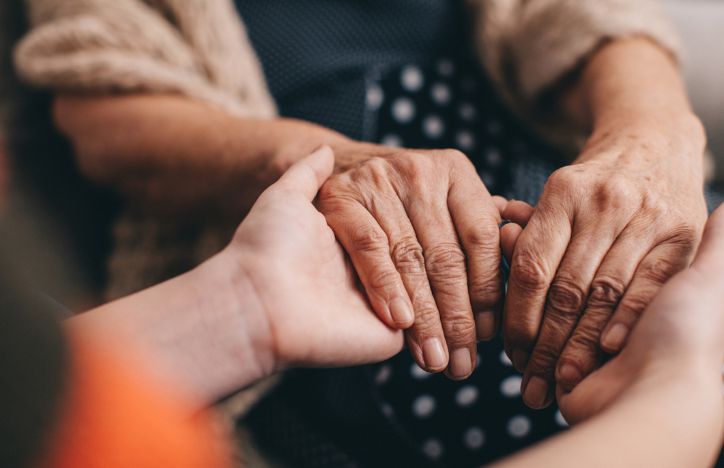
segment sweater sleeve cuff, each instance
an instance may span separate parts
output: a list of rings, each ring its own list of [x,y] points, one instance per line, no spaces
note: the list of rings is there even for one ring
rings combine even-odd
[[[522,18],[511,32],[509,46],[518,86],[519,97],[528,102],[534,102],[544,92],[557,84],[560,80],[579,66],[605,41],[618,38],[639,36],[651,38],[679,61],[681,52],[680,40],[675,29],[656,0],[529,0],[521,9]]]

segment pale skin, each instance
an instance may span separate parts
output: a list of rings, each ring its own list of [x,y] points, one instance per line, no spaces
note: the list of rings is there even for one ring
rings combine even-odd
[[[355,285],[351,269],[324,218],[311,203],[320,186],[333,170],[332,152],[326,147],[294,165],[287,174],[263,194],[239,229],[228,248],[188,274],[67,321],[72,332],[89,333],[125,350],[135,347],[149,370],[195,404],[194,411],[273,372],[295,366],[344,366],[384,360],[403,348],[402,332],[383,325]],[[724,417],[720,368],[724,355],[724,314],[721,309],[724,293],[719,286],[724,280],[724,211],[719,210],[710,222],[704,242],[691,269],[672,280],[649,307],[621,353],[569,393],[559,393],[562,412],[573,423],[583,422],[566,433],[502,462],[501,466],[645,466],[704,466],[714,459],[722,440]],[[510,255],[521,233],[520,226],[509,225],[502,233],[504,251]],[[524,219],[531,214],[522,207],[511,207],[514,216]]]
[[[150,210],[226,216],[243,214],[253,199],[298,157],[325,143],[336,151],[335,173],[319,194],[319,207],[352,261],[376,314],[390,327],[406,330],[407,345],[422,368],[458,379],[468,377],[474,368],[476,340],[492,339],[501,323],[502,297],[498,224],[501,218],[494,201],[461,152],[394,149],[352,141],[329,130],[298,121],[240,119],[180,97],[151,95],[112,97],[60,97],[56,100],[55,121],[74,143],[81,168],[94,180],[115,187]],[[662,49],[647,40],[632,38],[605,44],[587,61],[574,85],[561,94],[559,106],[580,124],[591,127],[592,139],[574,165],[555,173],[516,250],[503,328],[507,348],[518,368],[526,370],[524,400],[531,406],[542,407],[551,402],[556,382],[570,388],[600,364],[601,348],[613,353],[622,347],[626,334],[616,323],[629,330],[660,285],[689,262],[697,244],[705,218],[702,184],[704,135],[690,109],[674,62]],[[569,279],[569,270],[580,271],[581,275]]]

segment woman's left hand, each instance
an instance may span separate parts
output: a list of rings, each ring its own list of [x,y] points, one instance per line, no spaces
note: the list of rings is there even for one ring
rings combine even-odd
[[[546,407],[553,399],[556,382],[568,391],[601,364],[604,351],[617,354],[641,314],[663,284],[672,276],[688,266],[699,242],[707,214],[703,190],[703,154],[705,137],[697,120],[692,117],[663,128],[659,125],[642,125],[642,119],[619,122],[615,128],[598,129],[575,164],[556,171],[550,178],[538,205],[515,247],[505,308],[504,330],[506,349],[517,369],[525,372],[523,383],[524,401],[533,408]]]

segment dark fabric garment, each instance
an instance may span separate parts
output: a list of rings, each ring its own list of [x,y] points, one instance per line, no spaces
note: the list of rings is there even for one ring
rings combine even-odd
[[[353,138],[365,140],[371,138],[369,116],[364,105],[367,84],[386,69],[409,63],[419,63],[429,58],[455,52],[466,40],[461,0],[304,0],[235,0],[239,12],[245,23],[251,41],[262,63],[268,83],[282,115],[311,121],[336,130]]]

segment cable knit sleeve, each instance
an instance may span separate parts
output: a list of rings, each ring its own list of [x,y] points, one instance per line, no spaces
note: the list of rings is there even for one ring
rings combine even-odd
[[[266,88],[260,66],[252,50],[242,50],[247,41],[241,23],[225,1],[206,9],[202,0],[189,0],[185,3],[172,0],[148,2],[141,0],[26,0],[32,29],[16,48],[15,61],[18,72],[25,81],[33,85],[55,90],[86,93],[153,92],[182,94],[209,103],[238,115],[272,116],[275,112],[273,103]],[[213,20],[214,27],[206,27]]]
[[[675,57],[680,55],[679,39],[676,31],[664,13],[658,0],[467,0],[475,15],[475,37],[477,49],[482,62],[503,96],[507,98],[519,112],[530,113],[538,97],[583,63],[590,54],[606,40],[632,36],[645,36],[655,41]]]

